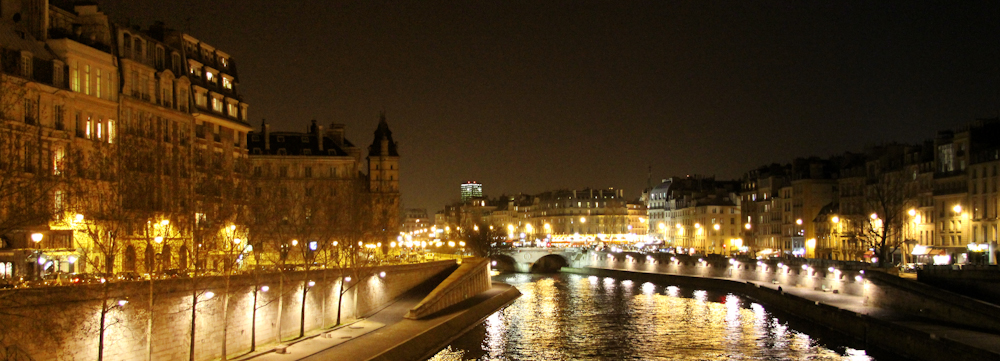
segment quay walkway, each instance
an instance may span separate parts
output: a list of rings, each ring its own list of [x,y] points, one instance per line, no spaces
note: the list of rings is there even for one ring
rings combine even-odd
[[[376,312],[359,321],[321,332],[290,342],[284,353],[275,353],[273,345],[266,350],[242,356],[236,360],[268,361],[329,360],[424,360],[499,309],[512,302],[520,295],[516,288],[502,283],[493,283],[492,288],[460,303],[420,320],[405,319],[404,315],[426,297],[430,290],[416,290],[403,296]]]

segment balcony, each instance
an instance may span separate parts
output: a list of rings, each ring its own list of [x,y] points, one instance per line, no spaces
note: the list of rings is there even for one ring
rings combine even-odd
[[[30,116],[26,116],[24,119],[24,122],[29,125],[37,125],[37,122],[35,118]]]

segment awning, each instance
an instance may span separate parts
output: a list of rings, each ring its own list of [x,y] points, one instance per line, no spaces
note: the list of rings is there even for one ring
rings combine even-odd
[[[948,254],[947,249],[933,247],[922,245],[915,245],[911,255],[944,255]]]

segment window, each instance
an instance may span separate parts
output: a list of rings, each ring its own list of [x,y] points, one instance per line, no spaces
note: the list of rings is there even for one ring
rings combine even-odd
[[[305,166],[304,173],[305,177],[310,178],[312,177],[312,167],[307,166],[306,168]]]
[[[132,57],[131,51],[132,47],[132,39],[130,34],[126,33],[123,36],[123,43],[124,53],[126,57]]]
[[[158,69],[162,69],[164,66],[164,48],[160,46],[157,46],[156,49],[155,61],[155,65]]]
[[[222,102],[219,98],[213,97],[212,100],[212,110],[220,113],[223,112],[223,107]]]
[[[143,49],[143,44],[141,40],[141,39],[136,38],[135,41],[135,58],[137,61],[144,62],[145,60]]]
[[[84,69],[83,90],[85,94],[89,95],[91,94],[90,83],[90,66],[85,64]]]
[[[224,88],[227,89],[232,89],[232,82],[229,78],[224,76],[222,82]]]
[[[206,80],[208,80],[210,82],[215,82],[214,78],[214,74],[211,72],[206,72]]]
[[[32,55],[26,53],[22,54],[21,61],[21,75],[27,78],[32,78]]]
[[[237,116],[237,112],[236,105],[232,103],[228,103],[227,106],[227,115],[232,116],[230,117],[235,117]]]
[[[86,134],[86,139],[91,139],[92,120],[90,116],[87,117],[87,118],[85,130]]]
[[[26,124],[35,124],[35,115],[34,102],[29,99],[24,99],[23,109],[24,111],[24,117],[23,119]]]
[[[78,62],[74,61],[72,67],[71,82],[70,87],[71,85],[71,90],[76,92],[80,92],[80,84],[79,75]]]
[[[172,53],[171,59],[173,71],[176,77],[181,75],[181,66],[180,55],[176,53]]]
[[[101,93],[102,95],[101,88],[101,81],[102,73],[100,68],[98,68],[97,67],[95,75],[96,75],[95,81],[96,79],[95,86],[96,84],[95,92],[95,96],[99,98],[101,98]]]
[[[228,59],[225,57],[220,57],[219,59],[219,63],[220,63],[222,67],[228,67]]]
[[[53,61],[53,83],[56,87],[60,87],[64,86],[63,69],[63,64],[58,61]]]
[[[196,105],[203,108],[206,107],[207,103],[207,96],[205,93],[201,92],[196,92]]]
[[[287,177],[288,175],[288,167],[286,166],[283,166],[279,167],[279,176],[282,177]],[[278,152],[280,153],[284,151],[284,149],[282,149]]]
[[[53,105],[53,118],[54,124],[57,130],[64,130],[64,115],[63,106],[59,105]]]

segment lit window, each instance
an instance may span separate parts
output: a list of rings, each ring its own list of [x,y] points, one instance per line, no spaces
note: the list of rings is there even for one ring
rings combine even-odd
[[[226,77],[223,77],[223,79],[222,83],[224,88],[228,89],[232,89],[232,83],[230,79]]]
[[[222,101],[217,98],[213,97],[212,100],[212,109],[217,112],[218,112],[222,113],[223,109]]]
[[[87,139],[91,139],[91,135],[92,123],[91,117],[88,116],[86,123],[86,137]]]
[[[84,94],[90,95],[90,66],[85,64],[84,69],[83,90]]]
[[[207,72],[206,75],[206,79],[211,82],[212,81],[214,81],[214,74],[211,72]]]
[[[95,82],[96,87],[95,96],[99,98],[101,98],[101,81],[102,73],[100,68],[97,68],[96,71],[96,79],[95,77],[96,83]]]

